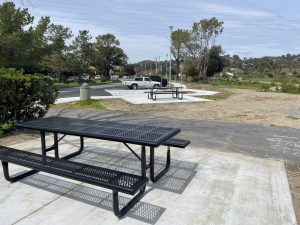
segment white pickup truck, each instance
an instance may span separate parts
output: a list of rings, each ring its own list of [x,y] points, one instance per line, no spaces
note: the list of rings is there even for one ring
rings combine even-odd
[[[159,82],[153,81],[148,77],[138,77],[140,78],[128,79],[122,81],[122,86],[126,86],[130,89],[145,88],[156,88],[161,86],[161,83]]]

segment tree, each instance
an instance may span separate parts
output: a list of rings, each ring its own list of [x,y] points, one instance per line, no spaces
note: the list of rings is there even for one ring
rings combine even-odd
[[[208,64],[207,71],[207,76],[209,77],[214,75],[215,73],[222,72],[224,67],[224,58],[220,55],[222,52],[221,46],[214,46],[210,49],[209,54]]]
[[[19,9],[21,8],[16,9],[14,3],[10,2],[4,2],[0,7],[0,66],[5,67],[15,67],[21,63],[24,53],[24,49],[20,48],[23,46],[22,42],[25,41],[26,34],[25,27],[30,25],[33,21],[34,18],[29,14],[27,9]]]
[[[115,68],[115,66],[121,66],[126,64],[127,62],[127,57],[123,50],[119,47],[120,43],[118,39],[112,34],[108,33],[109,34],[101,35],[97,36],[96,39],[95,47],[96,51],[96,63],[95,61],[96,66],[103,70],[106,77],[109,77],[110,73],[111,70]]]
[[[0,5],[0,67],[21,69],[28,73],[40,72],[42,63],[45,56],[50,55],[52,51],[51,44],[51,27],[56,26],[52,24],[51,25],[49,17],[42,17],[34,27],[34,17],[29,14],[27,9],[16,8],[13,2],[7,2]]]
[[[188,30],[185,30],[179,29],[173,32],[172,31],[171,40],[171,44],[172,42],[171,48],[171,52],[175,59],[176,63],[176,70],[177,74],[179,74],[180,68],[180,64],[183,60],[185,55],[186,55],[186,46],[189,41],[190,37]]]
[[[186,76],[186,81],[189,81],[188,77],[189,79],[189,76],[192,81],[196,80],[197,77],[199,73],[198,69],[196,68],[194,63],[191,62],[191,60],[187,60],[186,62],[185,60],[185,64],[183,70],[183,74],[187,75]]]
[[[67,69],[67,65],[66,63],[67,59],[66,54],[68,50],[68,46],[66,45],[66,41],[72,37],[72,33],[70,29],[61,25],[56,25],[52,24],[49,26],[48,33],[48,48],[49,54],[46,55],[43,59],[41,66],[48,71],[50,70],[51,71],[59,75],[59,79],[62,80],[62,75]]]
[[[199,22],[195,22],[192,29],[190,33],[191,38],[187,46],[189,54],[199,71],[199,78],[206,79],[207,75],[208,62],[209,56],[209,49],[215,45],[215,41],[218,36],[223,32],[223,24],[225,24],[214,17],[210,19],[204,19]]]
[[[92,65],[95,52],[93,44],[90,41],[92,37],[89,35],[89,31],[85,30],[79,31],[78,37],[76,36],[74,41],[73,41],[71,46],[69,47],[69,51],[67,54],[67,66],[71,72],[78,74],[88,71],[90,66]]]

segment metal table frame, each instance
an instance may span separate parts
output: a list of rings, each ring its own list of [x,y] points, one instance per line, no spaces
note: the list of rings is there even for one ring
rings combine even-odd
[[[154,100],[155,102],[156,98],[156,95],[159,94],[172,94],[172,98],[182,100],[183,98],[183,90],[182,92],[183,87],[172,87],[170,88],[161,87],[157,88],[151,88],[149,92],[147,92],[148,94],[148,99]],[[181,94],[181,98],[180,96]]]
[[[146,173],[149,168],[150,170],[150,181],[154,182],[158,181],[168,170],[170,166],[171,157],[170,156],[170,146],[167,147],[167,151],[166,164],[164,169],[157,174],[155,174],[155,168],[154,170],[155,162],[155,147],[159,146],[180,132],[180,129],[168,128],[166,129],[172,129],[172,132],[160,140],[152,143],[148,142],[129,140],[125,140],[105,137],[101,137],[93,135],[89,135],[82,133],[71,132],[67,130],[59,129],[43,129],[40,127],[29,126],[27,122],[19,123],[15,126],[18,128],[22,128],[38,130],[40,131],[41,142],[42,154],[46,156],[47,152],[54,151],[55,158],[59,158],[59,142],[67,135],[80,136],[80,148],[76,151],[61,158],[65,159],[69,159],[73,157],[77,156],[81,154],[84,148],[84,137],[108,140],[113,141],[122,142],[135,156],[141,163],[141,175],[146,177]],[[54,135],[54,143],[51,147],[47,148],[46,145],[46,132],[53,133]],[[133,144],[137,144],[141,146],[141,157],[128,145],[129,143]],[[150,147],[150,161],[147,165],[146,156],[146,147]],[[58,138],[58,134],[62,134],[62,137]],[[84,121],[79,119],[77,120]]]

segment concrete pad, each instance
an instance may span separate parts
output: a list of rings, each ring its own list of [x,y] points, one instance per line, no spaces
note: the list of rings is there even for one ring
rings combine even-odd
[[[212,101],[207,99],[194,97],[189,94],[184,94],[183,99],[181,100],[172,98],[172,94],[166,95],[159,95],[158,94],[156,102],[150,99],[148,99],[148,94],[144,92],[148,91],[146,90],[115,90],[112,89],[108,90],[104,90],[107,92],[111,94],[112,96],[121,98],[133,104],[150,104],[169,103],[173,103],[194,102],[201,102]]]
[[[172,95],[158,95],[156,102],[148,98],[147,90],[132,90],[124,88],[125,89],[112,89],[104,90],[112,96],[92,96],[91,99],[107,99],[120,98],[133,104],[152,104],[169,103],[173,103],[196,102],[202,102],[213,101],[208,99],[196,97],[194,96],[204,96],[217,94],[218,92],[209,91],[193,89],[187,89],[186,86],[178,83],[171,83],[176,87],[181,87],[188,93],[184,95],[182,100],[172,98]],[[65,103],[77,101],[81,99],[78,97],[70,97],[68,98],[60,98],[56,100],[55,104]]]
[[[250,225],[270,224],[275,225],[296,225],[296,220],[287,178],[283,162],[255,158],[236,154],[219,152],[191,147],[184,150],[172,148],[172,159],[170,171],[157,183],[148,185],[146,193],[139,204],[124,218],[120,220],[114,216],[111,207],[111,191],[97,187],[42,173],[29,177],[18,183],[10,184],[4,180],[2,170],[0,174],[0,217],[1,225],[16,224],[111,224],[166,224],[233,225],[237,224]],[[86,147],[84,152],[74,160],[100,166],[128,171],[139,174],[139,163],[134,157],[122,144],[92,139],[86,139]],[[61,152],[67,153],[79,147],[79,137],[67,137],[60,145]],[[39,138],[12,146],[19,149],[39,151]],[[156,150],[156,157],[157,167],[163,166],[166,151],[164,147]],[[51,144],[52,136],[47,136],[47,143]],[[125,195],[121,202],[128,201],[129,196]],[[139,152],[139,146],[132,145],[133,149]],[[20,167],[12,166],[13,171],[19,171]]]

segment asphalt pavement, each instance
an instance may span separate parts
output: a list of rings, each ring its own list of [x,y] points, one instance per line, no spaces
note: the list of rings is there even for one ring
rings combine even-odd
[[[201,149],[208,149],[229,152],[235,152],[261,158],[270,158],[274,159],[285,160],[295,164],[300,165],[300,129],[284,128],[246,124],[216,121],[194,120],[182,120],[153,116],[130,113],[116,112],[106,112],[90,110],[83,110],[53,109],[48,112],[47,116],[63,116],[75,118],[83,118],[97,120],[103,119],[129,123],[138,123],[149,124],[161,126],[181,128],[181,132],[177,137],[188,139],[190,140],[193,147],[198,147]]]
[[[124,89],[124,87],[122,87],[120,83],[113,83],[115,84],[99,85],[94,85],[90,86],[91,90],[91,95],[94,96],[110,96],[112,95],[105,91],[105,89]],[[59,95],[58,98],[78,97],[80,96],[80,87],[69,87],[65,88],[61,88],[59,91]]]

